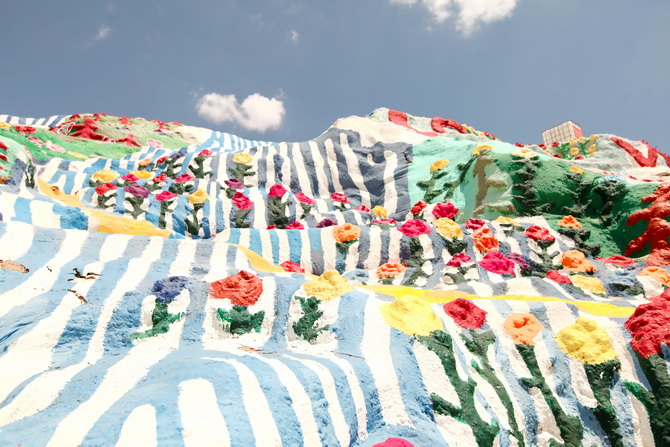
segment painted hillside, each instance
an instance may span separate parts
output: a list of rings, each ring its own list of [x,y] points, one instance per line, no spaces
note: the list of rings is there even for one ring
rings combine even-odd
[[[306,142],[262,142],[176,123],[92,113],[37,119],[0,116],[0,445],[15,446],[318,446],[670,446],[670,291],[670,223],[670,157],[645,142],[604,134],[544,146],[502,142],[490,134],[450,119],[417,117],[381,107],[365,117],[341,118],[321,135]]]

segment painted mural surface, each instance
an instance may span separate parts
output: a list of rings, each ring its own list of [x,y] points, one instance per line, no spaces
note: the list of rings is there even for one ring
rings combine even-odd
[[[171,445],[296,446],[670,446],[670,291],[670,223],[669,157],[647,143],[604,134],[545,145],[510,144],[454,120],[416,117],[384,108],[366,116],[341,119],[319,137],[305,142],[253,142],[229,134],[173,123],[101,114],[60,116],[37,120],[0,115],[0,445],[45,446]]]

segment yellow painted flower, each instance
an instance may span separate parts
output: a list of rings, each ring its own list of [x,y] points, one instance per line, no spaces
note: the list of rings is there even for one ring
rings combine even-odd
[[[189,195],[188,199],[191,204],[198,204],[203,203],[211,197],[203,190],[200,189],[195,192]]]
[[[571,147],[569,152],[571,156],[576,156],[580,153],[579,148],[575,147]]]
[[[597,149],[595,144],[591,144],[593,145],[588,146],[587,151],[592,155],[596,153],[596,149]]]
[[[502,216],[500,216],[496,218],[493,222],[504,225],[506,224],[509,225],[519,226],[519,225],[515,220],[508,217]]]
[[[581,275],[571,275],[570,280],[577,286],[586,291],[596,294],[605,294],[605,289],[603,283],[598,279],[594,277],[589,277]]]
[[[589,138],[589,140],[593,142],[594,141],[596,141],[597,137],[596,135],[591,135]]]
[[[429,303],[421,298],[411,295],[404,295],[396,298],[394,302],[382,305],[379,309],[385,321],[392,327],[404,333],[414,336],[418,335],[425,336],[436,330],[443,330],[442,322],[432,309]]]
[[[490,151],[493,151],[493,146],[484,144],[483,145],[479,145],[472,151],[472,155],[478,155],[481,153],[485,154]]]
[[[384,208],[380,206],[376,206],[371,210],[372,214],[373,214],[378,217],[387,217],[387,210]]]
[[[570,146],[574,146],[578,143],[573,139],[570,139],[569,141],[568,139],[568,143]]]
[[[582,137],[581,137],[576,141],[579,143],[583,143],[587,141],[586,138]]]
[[[553,151],[549,149],[546,149],[545,152],[548,155],[553,155]]]
[[[233,160],[234,162],[242,164],[251,164],[253,160],[253,156],[249,154],[245,153],[238,153],[234,155]]]
[[[437,170],[442,169],[448,166],[450,160],[446,159],[440,159],[442,160],[435,161],[430,167],[430,172],[433,172]]]
[[[614,350],[609,336],[606,331],[598,327],[595,321],[584,317],[579,317],[576,322],[557,333],[556,337],[558,344],[562,351],[584,364],[599,364],[613,359],[617,357],[616,351]]]
[[[149,179],[153,177],[153,175],[150,171],[142,170],[137,170],[139,171],[135,171],[129,172],[132,174],[141,179]]]
[[[516,157],[530,159],[537,157],[539,155],[531,149],[524,147],[521,148],[519,148],[512,152],[512,155]]]
[[[569,170],[578,174],[584,174],[584,170],[581,169],[575,166],[571,166]]]
[[[77,152],[71,151],[67,151],[67,155],[68,154],[77,158],[83,159],[85,160],[89,158],[89,157],[83,154]]]
[[[119,174],[112,170],[108,169],[104,169],[94,173],[91,177],[91,180],[105,183],[109,183],[119,178]]]
[[[463,238],[464,236],[462,230],[458,224],[449,218],[440,218],[435,221],[434,224],[438,233],[442,236],[448,239],[455,238]]]
[[[352,291],[353,289],[341,275],[335,270],[330,270],[325,272],[318,278],[307,282],[302,285],[303,289],[308,296],[313,296],[322,301],[328,301],[345,293]]]
[[[11,127],[11,125],[5,122],[0,121],[0,128],[5,129],[7,129]]]

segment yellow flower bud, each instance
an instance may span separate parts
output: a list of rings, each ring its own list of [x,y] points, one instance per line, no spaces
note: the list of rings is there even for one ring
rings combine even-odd
[[[234,162],[242,164],[251,164],[253,160],[253,156],[249,154],[245,153],[238,153],[234,155],[233,160]]]
[[[200,190],[200,189],[195,192],[189,195],[188,199],[191,204],[198,204],[203,203],[211,197],[203,190]]]
[[[375,206],[371,211],[375,216],[380,217],[387,217],[387,210],[384,208],[380,206]]]
[[[119,178],[119,174],[112,170],[108,169],[104,169],[94,173],[91,177],[91,180],[105,183],[109,183]]]

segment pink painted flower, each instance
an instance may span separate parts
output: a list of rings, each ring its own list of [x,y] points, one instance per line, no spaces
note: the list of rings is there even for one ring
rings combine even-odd
[[[251,201],[247,196],[242,193],[238,191],[234,195],[232,199],[234,205],[239,209],[251,209],[253,205]]]
[[[334,202],[340,202],[338,203],[348,204],[349,202],[348,198],[343,194],[341,193],[332,193],[330,197]]]
[[[193,176],[189,174],[183,174],[175,178],[174,182],[177,183],[181,183],[191,181],[194,179],[194,176]]]
[[[449,218],[451,219],[458,213],[459,209],[455,207],[452,203],[448,202],[441,202],[436,204],[431,213],[438,219],[443,218]]]
[[[400,227],[397,229],[407,236],[412,237],[416,237],[423,234],[427,234],[431,233],[431,229],[423,220],[419,219],[411,219],[407,221]]]
[[[282,197],[287,191],[282,185],[276,184],[270,188],[269,194],[268,192],[268,197]]]
[[[625,267],[630,266],[636,264],[637,260],[621,255],[613,255],[607,258],[597,257],[596,259],[602,262],[606,263],[610,263],[618,266]]]
[[[487,312],[477,306],[471,302],[462,298],[457,299],[448,303],[443,306],[444,311],[461,327],[473,329],[478,329],[482,327],[486,319]]]
[[[296,221],[287,225],[286,228],[288,230],[301,230],[305,229],[304,225],[301,223],[297,221]]]
[[[149,193],[148,189],[143,186],[142,186],[134,184],[133,185],[129,185],[124,187],[124,191],[128,194],[133,195],[131,196],[146,198],[148,197]]]
[[[294,196],[298,202],[310,205],[314,205],[315,201],[303,193],[302,192],[295,194],[295,196]]]
[[[96,192],[98,195],[102,195],[110,191],[113,191],[117,189],[117,185],[110,183],[106,183],[100,185],[95,188]]]
[[[135,182],[139,181],[139,178],[133,174],[127,174],[123,176],[120,179],[126,182]]]
[[[156,194],[156,199],[161,202],[175,199],[178,195],[169,191],[162,191],[162,192],[157,195]]]
[[[465,222],[465,227],[473,231],[479,230],[479,229],[483,227],[486,223],[484,220],[478,219],[471,219],[473,218],[469,219]]]
[[[531,268],[530,264],[527,261],[523,255],[516,253],[512,253],[507,256],[507,258],[511,260],[522,268],[526,270],[530,270]]]
[[[212,156],[213,154],[213,152],[207,149],[204,149],[198,153],[198,156]]]
[[[556,270],[551,270],[546,274],[545,279],[548,279],[560,284],[571,284],[572,282],[569,277],[560,273]]]
[[[414,445],[405,439],[393,437],[388,437],[384,442],[374,444],[372,447],[414,447]]]
[[[337,222],[334,220],[330,218],[325,218],[317,224],[316,228],[324,228],[337,225]]]
[[[488,271],[492,273],[501,274],[514,274],[514,269],[515,263],[511,260],[506,257],[501,253],[497,251],[492,251],[487,253],[481,261],[479,261],[479,265]]]
[[[266,230],[277,229],[277,226],[273,224],[269,225],[266,228]]]
[[[418,214],[420,213],[427,207],[427,203],[421,200],[417,202],[416,202],[411,209],[411,213],[414,214]]]
[[[228,187],[228,188],[236,190],[240,190],[244,189],[244,185],[243,184],[239,179],[235,178],[231,178],[224,181],[224,182]]]
[[[283,268],[286,272],[299,273],[304,273],[305,271],[300,265],[296,263],[289,260],[287,260],[278,265]]]
[[[360,205],[354,209],[357,211],[359,211],[363,213],[369,213],[370,211],[370,209],[364,205]]]
[[[396,225],[397,223],[395,219],[387,218],[381,218],[373,220],[372,220],[371,224],[384,225]]]
[[[454,267],[459,268],[462,264],[472,262],[472,261],[471,257],[464,252],[459,252],[461,253],[456,253],[447,263],[446,265],[450,267]]]

